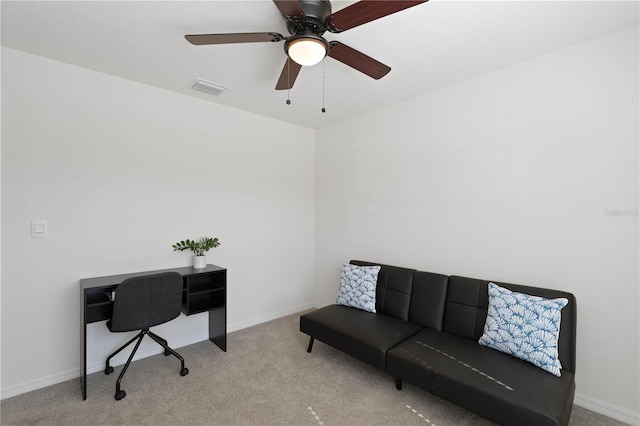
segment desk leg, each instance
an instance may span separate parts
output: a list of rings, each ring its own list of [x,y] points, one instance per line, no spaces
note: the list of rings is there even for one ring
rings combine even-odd
[[[82,348],[82,354],[81,377],[81,385],[83,401],[87,399],[87,375],[86,352],[86,324],[84,324],[83,329]]]
[[[226,307],[222,307],[213,309],[209,311],[209,339],[224,351],[226,352]]]
[[[87,371],[87,350],[86,339],[87,335],[86,312],[86,297],[81,291],[81,330],[80,334],[81,366],[80,378],[82,395],[83,400],[87,400],[87,385],[86,381]]]

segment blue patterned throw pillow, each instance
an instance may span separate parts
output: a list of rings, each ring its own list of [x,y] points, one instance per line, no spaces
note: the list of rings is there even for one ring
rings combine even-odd
[[[349,264],[343,264],[340,279],[340,286],[336,302],[336,304],[348,306],[375,313],[375,309],[377,277],[381,267],[379,266],[360,266]]]
[[[558,342],[561,318],[561,310],[569,301],[565,298],[549,299],[510,291],[493,283],[488,283],[489,302],[487,317],[483,334],[479,340],[481,344],[527,361],[555,375],[560,377],[561,364],[558,358]]]

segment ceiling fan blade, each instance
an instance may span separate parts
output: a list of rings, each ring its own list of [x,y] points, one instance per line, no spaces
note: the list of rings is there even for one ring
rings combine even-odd
[[[218,34],[207,34],[185,35],[185,39],[192,44],[197,45],[226,44],[233,43],[271,42],[275,42],[283,40],[284,38],[281,34],[273,32],[263,32],[259,33],[240,33]]]
[[[292,88],[299,72],[302,66],[298,64],[294,61],[288,58],[284,66],[276,86],[276,90],[284,90]]]
[[[273,1],[282,14],[289,17],[295,17],[303,15],[304,13],[300,4],[298,0],[273,0]]]
[[[379,79],[386,75],[391,69],[390,67],[346,45],[333,40],[330,44],[329,56],[375,79]]]
[[[373,0],[362,0],[352,5],[340,10],[329,16],[326,20],[327,29],[331,32],[335,33],[345,31],[363,24],[423,3],[429,0],[415,1],[405,1],[389,0],[385,1]]]

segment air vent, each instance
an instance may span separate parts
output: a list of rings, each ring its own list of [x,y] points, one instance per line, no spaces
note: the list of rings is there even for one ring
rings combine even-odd
[[[210,94],[216,96],[220,95],[220,94],[228,89],[227,87],[220,85],[204,80],[197,78],[193,84],[192,89]]]

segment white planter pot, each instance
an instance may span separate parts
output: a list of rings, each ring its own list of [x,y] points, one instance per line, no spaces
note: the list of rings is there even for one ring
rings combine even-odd
[[[207,261],[207,260],[206,256],[193,256],[193,267],[197,269],[201,269],[206,267]]]

